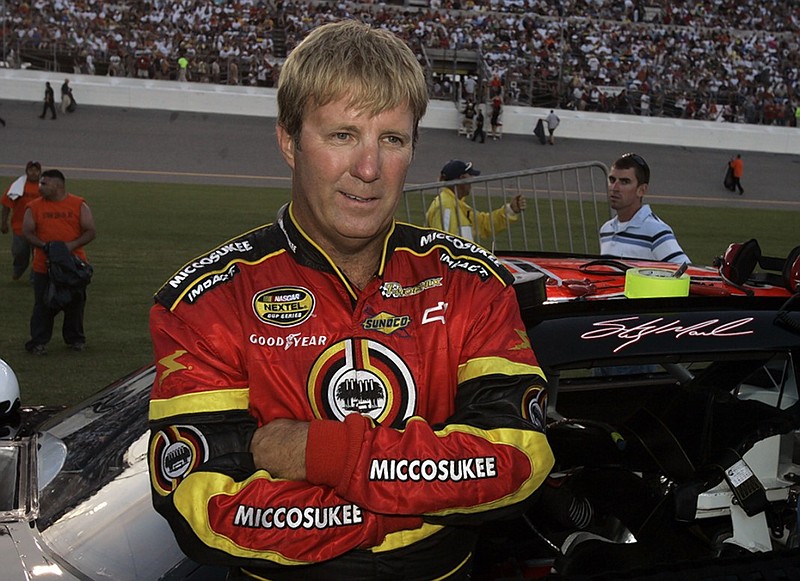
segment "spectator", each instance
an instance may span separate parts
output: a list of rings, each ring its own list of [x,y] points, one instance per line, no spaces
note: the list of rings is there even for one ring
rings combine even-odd
[[[490,98],[494,99],[502,96],[502,87],[503,89],[502,81],[498,74],[494,74],[490,82]]]
[[[468,100],[465,105],[463,112],[464,117],[462,121],[462,128],[466,133],[467,139],[472,139],[474,131],[474,120],[476,113],[476,105],[473,100]]]
[[[150,70],[151,62],[150,55],[146,53],[142,53],[136,60],[136,69],[137,77],[142,79],[146,79],[150,78]]]
[[[553,97],[578,109],[604,107],[602,91],[598,105],[579,87],[580,98],[573,98],[572,91],[583,84],[622,87],[639,97],[641,87],[648,87],[651,115],[658,115],[683,92],[695,100],[694,114],[711,94],[719,100],[733,98],[746,114],[744,121],[761,123],[773,99],[795,102],[800,96],[800,74],[798,70],[800,22],[793,11],[795,5],[779,0],[744,0],[734,8],[705,0],[695,10],[687,2],[650,1],[652,19],[644,19],[640,2],[623,8],[611,2],[581,2],[577,15],[564,18],[565,6],[555,0],[544,0],[533,3],[479,0],[463,11],[437,11],[433,21],[427,11],[412,13],[402,8],[376,4],[354,13],[345,4],[299,2],[271,7],[266,3],[226,3],[223,8],[209,0],[188,3],[168,0],[158,10],[142,11],[153,3],[105,3],[100,17],[81,9],[82,3],[66,0],[55,3],[39,2],[32,12],[28,3],[12,3],[10,21],[26,34],[22,43],[45,51],[55,39],[78,54],[88,73],[92,61],[117,51],[153,51],[152,35],[158,36],[156,50],[173,62],[181,52],[203,48],[199,58],[226,58],[251,52],[256,45],[270,46],[274,28],[285,31],[289,51],[304,35],[326,21],[355,17],[398,32],[423,60],[422,47],[477,51],[491,74],[490,93],[503,89],[503,79],[530,79],[521,86],[520,98],[531,105],[534,94],[564,86],[565,94]],[[20,57],[12,50],[8,60],[16,67]],[[744,100],[759,98],[744,110]],[[136,71],[133,62],[126,62],[127,71]],[[636,112],[642,111],[637,97]],[[767,91],[769,99],[759,97]]]
[[[729,162],[732,171],[733,181],[733,186],[732,191],[738,188],[739,195],[743,195],[744,191],[741,183],[741,179],[743,176],[744,164],[740,154],[738,154],[733,158]]]
[[[229,85],[239,85],[239,67],[236,59],[229,59],[228,65],[227,80]]]
[[[476,87],[476,82],[474,78],[466,75],[463,82],[464,96],[465,101],[476,101],[476,97],[475,93]]]
[[[107,71],[107,76],[119,77],[125,77],[122,67],[121,57],[118,55],[112,55],[109,60],[109,63]]]
[[[509,273],[487,251],[436,232],[393,221],[428,100],[424,72],[406,44],[387,31],[347,20],[317,27],[289,54],[278,87],[277,144],[293,173],[291,200],[274,223],[243,235],[195,261],[157,293],[150,322],[158,367],[150,403],[150,466],[153,504],[170,522],[183,550],[196,562],[230,566],[229,579],[468,579],[478,523],[497,515],[520,514],[554,463],[544,433],[545,383],[526,337]]]
[[[502,134],[500,117],[502,113],[501,97],[495,97],[492,101],[491,108],[492,106],[490,121],[492,136],[493,140],[497,140]]]
[[[651,96],[645,91],[643,91],[640,96],[640,112],[641,116],[650,116],[650,112]]]
[[[554,146],[554,134],[556,129],[560,123],[560,119],[556,113],[551,109],[546,119],[547,126],[549,135],[549,143]]]
[[[178,59],[178,82],[188,82],[188,69],[189,63],[188,59],[184,56],[180,56]]]
[[[71,112],[75,109],[74,105],[74,101],[72,89],[69,85],[69,79],[65,79],[63,85],[62,83],[60,91],[61,93],[61,101],[60,106],[62,113]]]
[[[86,256],[84,246],[94,240],[96,234],[94,222],[90,208],[83,199],[66,191],[66,178],[60,170],[51,169],[42,173],[40,183],[41,197],[29,203],[23,219],[23,232],[29,243],[34,247],[33,282],[35,302],[30,324],[31,338],[24,346],[27,351],[35,355],[47,354],[46,346],[52,336],[55,317],[59,312],[49,305],[46,299],[48,284],[48,255],[51,245],[57,242],[65,244],[67,251],[85,262]],[[84,312],[87,292],[83,289],[74,293],[71,301],[63,307],[64,316],[62,330],[62,338],[73,351],[83,351],[86,346],[84,327]]]
[[[475,129],[472,138],[472,142],[476,141],[476,138],[480,137],[480,143],[485,143],[486,133],[484,129],[484,117],[482,105],[477,108],[477,116],[475,119]]]
[[[671,228],[654,214],[648,204],[643,204],[643,199],[648,190],[651,169],[642,157],[634,153],[626,153],[614,162],[608,174],[608,198],[610,206],[617,214],[600,228],[600,251],[603,256],[609,258],[626,258],[672,262],[680,264],[690,261],[680,246]]]
[[[495,234],[504,230],[509,223],[517,220],[519,215],[526,207],[526,199],[520,194],[514,196],[510,202],[491,212],[484,212],[473,209],[465,199],[471,193],[471,184],[467,183],[453,186],[444,186],[426,211],[426,226],[453,233],[470,240],[475,240],[475,228],[480,238],[489,239]],[[474,168],[471,163],[458,160],[450,160],[441,170],[439,181],[448,182],[478,176],[481,172]]]
[[[45,91],[43,109],[39,119],[44,119],[46,116],[46,114],[49,110],[51,114],[51,120],[55,120],[57,117],[54,102],[54,91],[51,86],[49,82],[46,82],[46,86]]]
[[[0,224],[0,231],[4,234],[9,233],[9,216],[12,235],[11,249],[13,265],[12,280],[19,280],[29,266],[32,250],[31,246],[25,237],[22,228],[23,218],[28,204],[39,197],[39,181],[41,173],[41,164],[37,161],[29,161],[26,165],[25,174],[16,179],[8,188],[2,198],[2,216]]]
[[[582,86],[579,85],[574,87],[572,94],[571,108],[582,111],[586,109],[585,93]]]

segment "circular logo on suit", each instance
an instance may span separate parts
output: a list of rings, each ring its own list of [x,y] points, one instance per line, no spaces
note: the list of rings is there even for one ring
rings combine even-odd
[[[201,463],[208,459],[209,449],[208,444],[203,434],[196,427],[185,425],[177,425],[166,428],[155,433],[151,439],[149,457],[151,480],[154,488],[162,495],[167,495],[175,489],[182,479]]]
[[[316,417],[341,420],[352,412],[369,416],[379,423],[394,427],[401,427],[407,418],[413,416],[417,403],[417,390],[410,370],[400,356],[383,344],[372,339],[356,338],[341,341],[331,346],[322,353],[313,366],[307,384],[308,396]]]

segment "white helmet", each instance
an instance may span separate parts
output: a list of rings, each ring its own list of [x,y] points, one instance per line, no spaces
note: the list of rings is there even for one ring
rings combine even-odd
[[[20,405],[20,393],[19,386],[16,375],[10,366],[0,358],[0,418],[12,414]]]

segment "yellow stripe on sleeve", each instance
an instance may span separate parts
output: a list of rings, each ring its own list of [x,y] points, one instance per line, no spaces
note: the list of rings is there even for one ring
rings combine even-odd
[[[500,357],[483,357],[470,360],[459,366],[458,373],[458,382],[462,383],[472,379],[496,374],[511,375],[538,375],[543,378],[545,377],[541,367],[517,362]]]
[[[186,414],[197,413],[210,413],[237,410],[247,410],[249,406],[249,389],[224,389],[184,394],[167,399],[154,399],[150,401],[149,410],[149,419],[153,421]]]

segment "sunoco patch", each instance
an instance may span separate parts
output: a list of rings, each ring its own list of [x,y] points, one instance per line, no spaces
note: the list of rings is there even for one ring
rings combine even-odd
[[[262,322],[281,327],[292,327],[300,324],[310,317],[315,307],[315,299],[312,293],[303,287],[278,287],[258,292],[253,299],[253,311]]]

